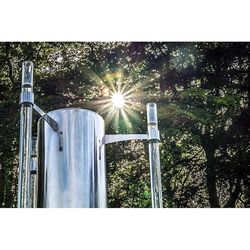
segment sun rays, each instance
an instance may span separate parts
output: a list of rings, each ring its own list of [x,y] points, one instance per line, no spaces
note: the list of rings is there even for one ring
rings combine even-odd
[[[139,120],[140,104],[141,93],[140,89],[141,85],[139,84],[134,84],[131,88],[131,84],[127,82],[124,78],[123,71],[119,70],[113,73],[108,73],[101,79],[97,76],[93,76],[96,73],[92,72],[92,80],[93,78],[98,80],[97,85],[100,85],[99,90],[98,99],[100,100],[91,101],[91,105],[93,105],[99,114],[103,115],[105,122],[106,126],[109,126],[111,122],[115,128],[119,130],[119,125],[124,126],[129,133],[132,129],[131,120]]]
[[[141,114],[145,111],[145,101],[150,93],[150,92],[147,88],[148,84],[151,84],[155,79],[151,73],[146,77],[138,77],[138,72],[134,72],[133,69],[129,76],[125,76],[123,67],[111,72],[111,70],[104,67],[102,74],[96,74],[93,70],[89,69],[85,72],[93,83],[97,91],[94,96],[96,96],[89,103],[95,111],[102,115],[105,120],[106,127],[112,126],[118,132],[134,132],[134,124],[139,122],[142,118]]]
[[[124,98],[123,94],[119,93],[120,92],[115,92],[112,96],[112,102],[114,107],[118,108],[122,108],[124,104]]]

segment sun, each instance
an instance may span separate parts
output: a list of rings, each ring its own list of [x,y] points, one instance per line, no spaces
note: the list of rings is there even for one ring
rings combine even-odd
[[[91,79],[94,79],[98,88],[97,100],[91,101],[91,105],[96,107],[96,109],[100,115],[104,116],[106,126],[112,123],[117,130],[126,128],[127,131],[131,133],[134,131],[132,124],[134,122],[140,121],[141,119],[140,113],[142,113],[142,103],[144,96],[142,89],[144,82],[136,82],[131,86],[131,77],[124,77],[123,70],[121,69],[116,72],[112,73],[107,73],[104,77],[100,77],[90,70]]]
[[[115,92],[114,94],[113,92],[112,98],[112,102],[114,107],[119,109],[122,108],[123,108],[125,102],[124,97],[124,95],[119,92]]]

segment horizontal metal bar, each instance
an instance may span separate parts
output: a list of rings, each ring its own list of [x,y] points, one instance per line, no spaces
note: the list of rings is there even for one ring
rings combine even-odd
[[[107,134],[109,135],[105,135],[103,139],[103,144],[107,144],[116,142],[132,140],[146,140],[148,139],[148,135],[146,134]]]

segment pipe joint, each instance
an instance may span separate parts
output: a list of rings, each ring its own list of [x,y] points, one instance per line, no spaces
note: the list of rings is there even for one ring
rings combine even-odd
[[[30,104],[34,105],[34,93],[30,92],[21,92],[20,97],[19,103],[20,105],[23,104]]]
[[[160,136],[158,128],[155,126],[149,126],[148,129],[148,141],[160,141]]]

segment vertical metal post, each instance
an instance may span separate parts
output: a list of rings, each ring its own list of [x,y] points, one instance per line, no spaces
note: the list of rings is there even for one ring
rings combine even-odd
[[[161,173],[160,165],[159,144],[159,138],[160,140],[158,126],[157,111],[157,107],[155,103],[148,103],[147,106],[147,113],[148,133],[149,153],[150,171],[151,187],[152,203],[152,207],[155,208],[163,208],[162,197]]]
[[[20,124],[19,157],[19,168],[18,191],[18,202],[17,206],[20,208],[30,207],[30,164],[31,160],[32,140],[32,112],[34,100],[33,87],[33,62],[25,61],[22,66],[22,82],[20,100]]]
[[[37,206],[37,137],[32,136],[32,149],[30,167],[30,195],[31,195],[30,199],[31,203],[31,207],[36,208]]]

